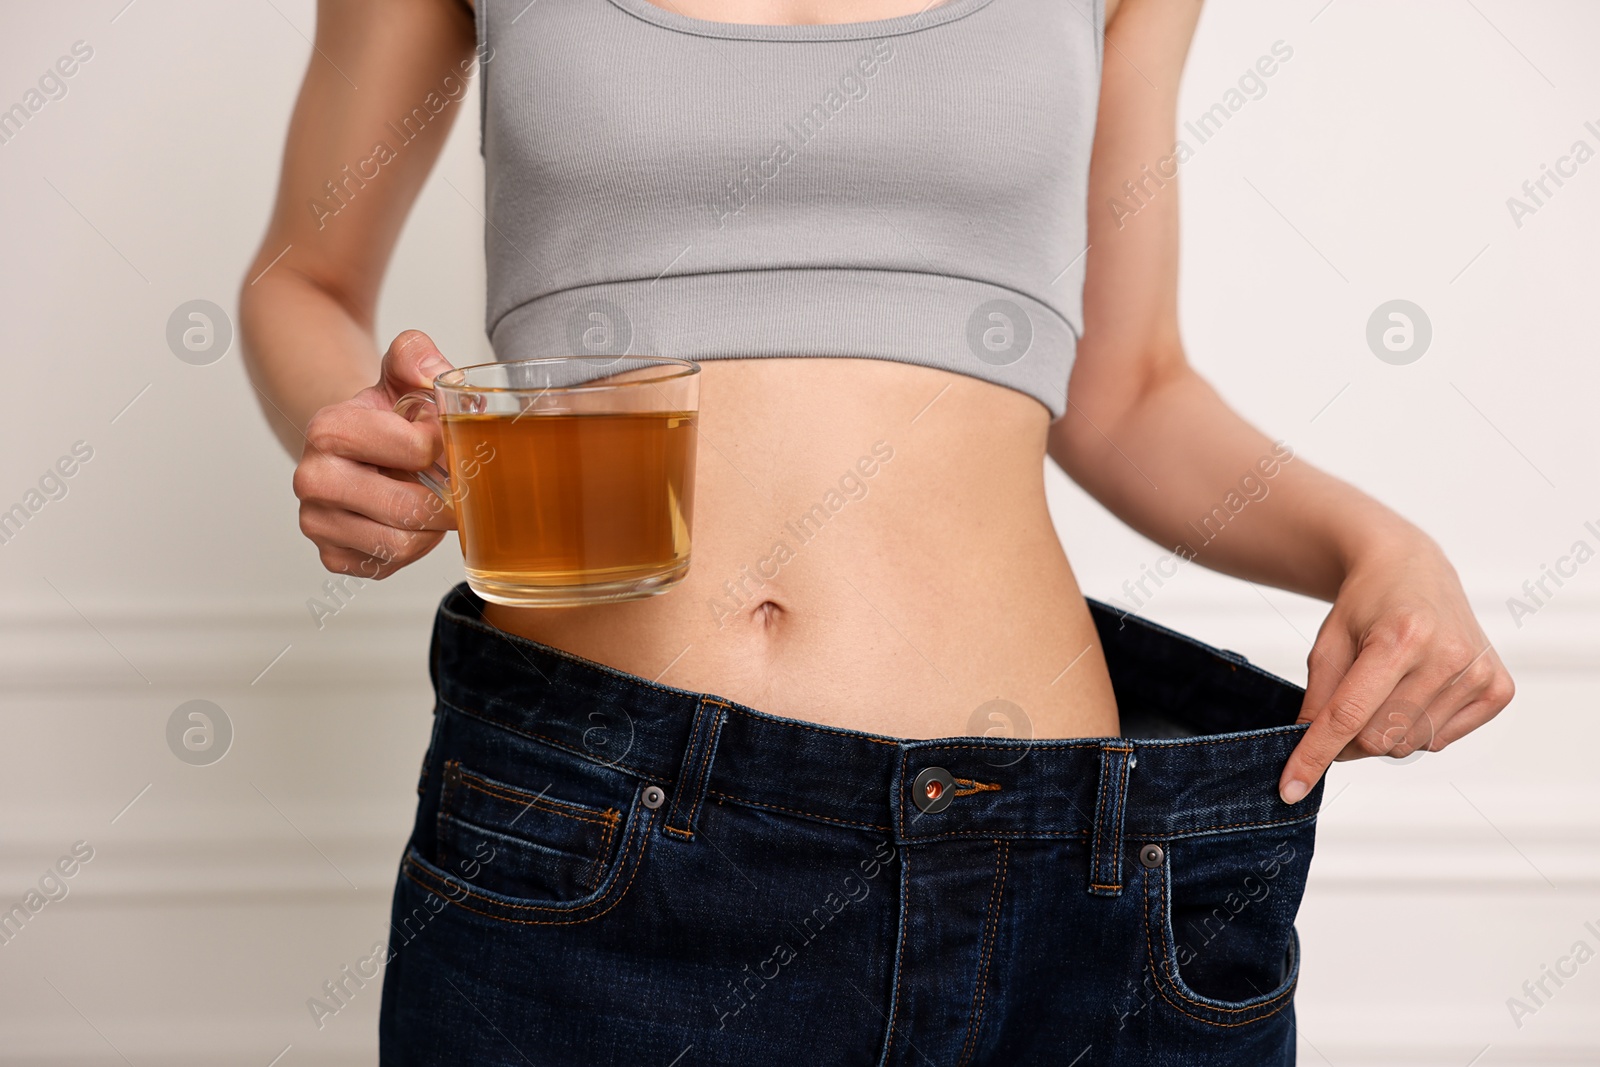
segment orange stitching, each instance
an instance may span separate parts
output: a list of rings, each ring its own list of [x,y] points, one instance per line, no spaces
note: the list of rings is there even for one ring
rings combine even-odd
[[[1187,829],[1151,836],[1165,836],[1171,838],[1196,835],[1216,830],[1295,825],[1312,820],[1318,817],[1318,813],[1314,812],[1312,814],[1291,819],[1283,820],[1269,820],[1264,822],[1221,824],[1208,827]]]
[[[1112,867],[1119,880],[1113,888],[1120,892],[1124,885],[1120,882],[1121,866],[1121,854],[1125,833],[1124,819],[1126,794],[1130,775],[1128,759],[1124,758],[1120,763],[1117,800],[1116,804],[1114,845],[1107,859],[1107,866]],[[1126,756],[1133,750],[1119,748],[1110,750],[1121,752]]]
[[[445,772],[442,776],[440,800],[435,816],[435,847],[440,866],[448,867],[446,837],[443,831],[446,814],[450,807],[450,802],[454,795],[455,784],[449,771],[452,765],[459,767],[459,760],[445,760]]]
[[[585,880],[585,884],[598,889],[604,870],[604,866],[608,856],[610,844],[617,818],[612,817],[606,820],[605,830],[599,851],[593,864],[593,873]],[[615,816],[616,812],[608,810],[607,815]]]
[[[909,839],[905,824],[905,810],[906,806],[904,796],[905,769],[909,754],[909,749],[902,751],[902,756],[899,776],[902,788],[897,799],[897,804],[899,811],[900,835],[901,839]],[[891,1039],[892,1037],[892,1025],[891,1027]]]
[[[1098,783],[1098,792],[1094,793],[1094,839],[1090,846],[1090,878],[1098,878],[1110,866],[1110,861],[1102,861],[1101,844],[1101,826],[1106,820],[1101,815],[1101,808],[1106,790],[1106,752],[1132,753],[1134,749],[1118,749],[1107,747],[1101,750],[1101,776]],[[1128,775],[1128,761],[1123,760],[1117,779],[1117,798],[1109,803],[1115,806],[1112,821],[1117,826],[1118,847],[1122,836],[1122,789]],[[1091,881],[1090,889],[1122,889],[1122,882],[1115,885],[1097,885]]]
[[[681,833],[685,831],[676,831],[672,824],[680,810],[685,789],[688,785],[687,776],[681,776],[676,785],[671,809],[664,825],[664,829]],[[692,752],[704,714],[707,702],[702,699],[698,704],[688,737],[688,754]],[[692,836],[692,830],[688,830],[687,836]]]
[[[1219,1007],[1208,1004],[1189,996],[1174,984],[1173,992],[1195,1006],[1213,1011],[1234,1013],[1254,1010],[1282,999],[1293,991],[1294,985],[1292,985],[1273,998],[1248,1007],[1234,1008]],[[1167,913],[1168,907],[1165,897],[1166,884],[1164,880],[1157,885],[1161,900],[1163,949],[1164,962],[1170,962],[1169,951],[1170,947],[1167,943],[1167,924],[1164,917]],[[1172,968],[1174,974],[1178,973],[1175,964]]]
[[[627,884],[613,901],[603,910],[594,915],[581,919],[557,920],[521,920],[508,918],[471,908],[446,895],[446,899],[453,905],[462,907],[471,912],[502,921],[531,925],[565,925],[588,921],[599,917],[615,907],[627,893],[642,866],[643,854],[648,842],[648,829],[653,820],[653,815],[641,822],[645,830],[632,836],[640,839],[639,854],[634,861],[634,868]],[[464,884],[455,884],[467,895],[501,908],[513,908],[518,910],[582,912],[583,908],[567,908],[513,904],[496,901],[473,891]],[[438,880],[437,876],[420,868],[408,857],[403,869],[406,876],[429,892],[437,896],[441,895],[437,890],[424,884],[413,872]],[[624,856],[631,845],[631,841],[624,846]],[[591,907],[600,902],[596,901],[586,906]]]
[[[995,745],[977,745],[973,744],[955,745],[932,744],[916,749],[919,754],[950,751],[967,750],[998,751]],[[1102,746],[1090,741],[1056,744],[1047,744],[1040,742],[1028,742],[1034,749],[1045,750],[1057,750],[1090,749],[1098,751]]]
[[[664,778],[651,774],[630,765],[619,762],[606,763],[596,760],[592,754],[582,751],[563,742],[485,713],[468,709],[441,696],[439,702],[458,713],[493,726],[499,727],[519,736],[525,737],[573,754],[602,766],[607,766],[622,770],[652,782],[666,782]]]
[[[1188,747],[1212,744],[1246,743],[1260,738],[1220,737],[1198,738],[1185,741],[1175,741],[1160,739],[1139,739],[1143,745],[1153,749]],[[1287,724],[1280,726],[1258,728],[1254,731],[1244,731],[1250,733],[1264,733],[1294,728],[1305,724]]]
[[[1134,739],[1149,750],[1156,750],[1214,744],[1245,744],[1262,739],[1258,737],[1216,736],[1180,741],[1161,739]],[[1079,741],[1054,744],[1047,744],[1036,741],[1028,743],[1036,750],[1103,749],[1102,745],[1095,743],[1092,738]],[[968,750],[994,750],[992,745],[936,745],[917,749],[921,752]],[[1282,726],[1266,727],[1244,733],[1262,734],[1296,728],[1302,723]],[[1126,749],[1114,748],[1114,751],[1135,751],[1131,747]]]
[[[993,936],[990,943],[990,963],[992,963],[994,952],[998,943],[998,929],[1000,922],[1000,915],[1003,910],[1003,898],[1004,886],[1009,870],[1009,842],[1001,841],[1001,863],[1000,882],[995,895],[995,921],[993,927]],[[986,989],[980,1002],[977,1022],[973,1032],[973,1053],[976,1054],[978,1038],[981,1028],[982,1017],[986,1006]]]
[[[720,735],[721,715],[715,714],[703,747],[703,758],[700,772],[695,784],[694,797],[688,819],[688,825],[691,829],[696,823],[699,807],[704,795],[704,787],[715,745]],[[726,704],[720,701],[708,699],[704,703],[717,705],[726,708]]]
[[[621,894],[605,908],[593,915],[565,920],[528,920],[511,918],[490,913],[455,900],[448,900],[451,905],[481,916],[497,921],[522,925],[572,925],[592,921],[599,918],[614,908],[627,893],[626,887]],[[435,890],[421,882],[408,870],[405,876],[431,894],[439,895]],[[630,878],[629,887],[633,884]]]
[[[986,783],[978,782],[972,779],[957,778],[953,780],[963,788],[956,790],[953,795],[957,797],[972,795],[980,792],[991,791],[999,791],[1002,787],[996,783]]]
[[[1165,986],[1158,980],[1156,988],[1164,1000],[1175,1010],[1187,1017],[1211,1026],[1223,1028],[1234,1028],[1256,1024],[1281,1012],[1287,1004],[1279,1005],[1255,1018],[1231,1022],[1225,1022],[1207,1019],[1186,1010],[1175,1002],[1168,996]],[[1209,1010],[1230,1010],[1213,1008]]]
[[[760,802],[721,791],[707,790],[709,795],[756,807],[790,813],[841,825],[887,832],[891,827],[875,824],[859,823],[816,814],[808,811]]]
[[[1207,1019],[1189,1012],[1172,1000],[1165,987],[1169,984],[1165,969],[1157,967],[1150,943],[1149,886],[1152,870],[1145,869],[1145,882],[1144,907],[1146,931],[1147,957],[1158,991],[1171,1007],[1188,1017],[1212,1026],[1233,1028],[1253,1024],[1276,1014],[1287,1006],[1287,1002],[1250,1019],[1233,1022],[1225,1022]],[[1195,1000],[1173,985],[1172,991],[1190,1003],[1204,1010],[1222,1013],[1239,1013],[1257,1011],[1292,995],[1297,986],[1297,979],[1277,996],[1255,1005],[1236,1008],[1218,1007]],[[1163,964],[1169,963],[1165,909],[1165,882],[1158,883],[1161,894],[1161,935],[1163,951]]]
[[[1090,845],[1092,874],[1097,877],[1102,871],[1102,833],[1105,822],[1103,812],[1110,802],[1108,794],[1104,764],[1102,763],[1100,779],[1097,784],[1097,801],[1095,809],[1093,833]]]
[[[583,805],[561,801],[543,794],[532,794],[511,785],[490,780],[475,773],[462,769],[462,779],[470,785],[474,783],[486,788],[482,791],[500,790],[506,793],[515,794],[517,799],[525,799],[567,808],[585,815],[600,814],[600,810]],[[460,760],[453,761],[459,768]]]
[[[992,839],[1003,837],[1007,839],[1026,840],[1052,837],[1087,838],[1089,832],[1084,830],[1062,831],[1051,831],[1033,830],[1010,832],[991,828],[986,830],[973,830],[949,831],[937,834],[917,835],[901,834],[905,841],[921,843],[956,837],[985,837]]]
[[[551,799],[528,794],[512,789],[507,793],[503,793],[480,779],[475,782],[466,780],[472,775],[462,773],[462,780],[469,788],[481,793],[514,803],[520,803],[525,799],[528,807],[535,807],[572,820],[604,825],[606,819],[602,812],[599,818],[546,807],[547,803],[561,807],[574,807]]]
[[[598,763],[591,755],[562,742],[482,712],[468,709],[440,695],[439,702],[453,711]],[[1291,819],[1247,823],[1220,824],[1207,827],[1168,829],[1157,835],[1172,838],[1202,834],[1219,830],[1290,826],[1316,819],[1318,811]],[[912,837],[906,833],[904,805],[900,807],[900,837],[907,840],[929,841],[962,836],[994,837],[993,831],[954,831],[941,834]],[[726,705],[732,710],[771,721],[776,725],[801,727],[839,736],[851,736],[838,731],[813,727],[797,722],[793,723],[760,713],[752,713],[737,705]],[[665,783],[666,779],[629,764],[614,762],[599,765],[612,767],[650,782]],[[1147,741],[1141,743],[1152,749],[1240,741],[1238,738],[1183,742]],[[1069,831],[1033,831],[1014,836],[1031,838],[1054,837],[1088,837],[1088,830]],[[1039,745],[1035,743],[1036,748],[1056,750],[1094,748],[1092,744]],[[992,745],[943,746],[950,748],[990,750]],[[903,775],[910,749],[902,754],[901,771]],[[865,739],[884,744],[896,744],[863,735]],[[663,690],[680,696],[677,690]]]
[[[580,665],[595,669],[674,697],[692,697],[703,699],[708,695],[659,685],[647,679],[571,653],[553,646],[546,645],[507,631],[500,630],[472,617],[441,606],[439,612],[459,624],[478,630],[490,636],[501,637],[526,644],[537,651],[554,655]],[[874,743],[897,746],[900,742],[842,730],[820,727],[715,700],[721,706],[770,721],[777,725],[813,730],[848,738],[859,736]]]
[[[675,827],[667,826],[663,826],[663,832],[675,834],[687,840],[692,839],[694,835],[693,831],[680,829]]]
[[[980,950],[980,967],[976,977],[966,1033],[960,1053],[956,1062],[956,1067],[964,1067],[968,1062],[968,1054],[973,1038],[973,1027],[982,990],[988,961],[989,943],[994,924],[994,888],[998,885],[1000,872],[999,868],[1002,842],[996,839],[996,872],[983,928]]]
[[[473,891],[466,882],[454,883],[447,878],[443,879],[419,867],[407,856],[407,863],[425,877],[438,881],[442,881],[447,885],[458,885],[462,892],[498,907],[513,908],[519,910],[549,911],[580,910],[555,906],[524,905],[501,902]],[[624,847],[624,861],[628,849],[632,847],[633,841],[641,837],[637,829],[634,829]],[[640,856],[644,847],[642,843],[640,847]],[[646,818],[645,822],[654,821]],[[437,894],[437,890],[429,890]]]
[[[724,704],[723,706],[752,718],[770,722],[777,726],[799,728],[824,733],[849,740],[860,739],[883,745],[898,747],[899,742],[856,732],[819,726],[777,716],[733,704]]]
[[[442,606],[440,612],[458,623],[483,632],[487,634],[526,644],[540,652],[554,655],[572,662],[604,672],[673,696],[695,696],[688,691],[665,687],[644,678],[574,654],[558,648],[533,641],[520,635],[493,627],[473,617],[456,612]]]
[[[675,697],[705,698],[705,694],[660,685],[642,677],[488,625],[478,618],[451,609],[440,604],[439,613],[453,622],[514,643],[522,643],[539,652],[557,657],[654,690]],[[859,738],[880,744],[898,746],[900,742],[856,732],[816,726],[732,704],[723,704],[733,710],[783,726],[812,730],[847,738]],[[1190,747],[1194,745],[1237,742],[1239,738],[1203,738],[1179,742],[1156,739],[1139,739],[1156,748]],[[1282,684],[1290,684],[1253,664],[1248,664],[1257,675]],[[1098,746],[1080,743],[1044,746],[1035,744],[1037,748],[1064,749]],[[1264,732],[1302,727],[1309,724],[1295,723],[1257,729]],[[1214,659],[1219,658],[1215,650],[1196,644],[1197,648]],[[967,748],[988,748],[992,746],[961,746]],[[1177,635],[1187,641],[1193,641],[1183,635]],[[1239,665],[1230,663],[1236,671]]]
[[[991,894],[988,926],[971,1011],[975,1013],[969,1020],[968,1036],[964,1043],[957,1067],[969,1062],[969,1045],[975,1053],[977,1037],[981,1024],[985,1001],[985,981],[997,936],[999,922],[998,907],[1003,897],[1003,887],[1005,876],[1004,858],[1008,851],[1008,843],[996,839],[996,882]]]
[[[909,864],[905,849],[898,849],[897,853],[902,866],[902,880],[900,896],[900,911],[897,938],[896,961],[895,967],[896,979],[894,990],[894,1007],[889,1023],[885,1047],[880,1062],[887,1063],[889,1054],[893,1047],[895,1026],[902,1001],[900,994],[903,977],[903,951],[905,940],[905,930],[909,875]]]

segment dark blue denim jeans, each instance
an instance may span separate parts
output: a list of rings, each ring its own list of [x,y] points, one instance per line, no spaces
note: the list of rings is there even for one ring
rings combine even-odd
[[[421,801],[395,894],[381,1020],[383,1064],[722,1066],[796,1061],[833,1065],[1264,1065],[1294,1063],[1293,997],[1299,964],[1294,924],[1312,851],[1321,787],[1293,808],[1277,797],[1278,774],[1305,727],[1295,725],[1302,691],[1230,654],[1091,602],[1122,715],[1123,737],[1064,740],[966,737],[910,741],[812,725],[616,671],[487,626],[479,599],[462,585],[442,601],[433,641],[436,723],[420,784]]]

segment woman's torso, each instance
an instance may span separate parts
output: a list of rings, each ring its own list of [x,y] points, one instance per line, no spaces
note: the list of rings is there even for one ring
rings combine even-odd
[[[1091,619],[1047,512],[1042,473],[1047,414],[1034,400],[996,385],[932,369],[883,361],[805,359],[708,362],[704,365],[691,568],[682,583],[664,595],[626,603],[567,609],[490,608],[489,619],[497,627],[666,684],[719,694],[773,714],[896,736],[956,736],[993,731],[1035,737],[1115,734],[1115,709]]]
[[[967,15],[927,31],[900,34],[875,86],[841,108],[760,180],[760,132],[731,133],[686,153],[663,111],[630,130],[626,106],[589,113],[596,148],[571,163],[573,116],[526,113],[553,91],[532,49],[542,27],[497,27],[501,4],[479,12],[485,43],[491,334],[502,359],[546,349],[595,313],[620,316],[634,350],[704,359],[691,570],[679,587],[649,600],[574,609],[490,609],[497,627],[666,684],[716,693],[775,714],[898,736],[927,737],[993,732],[1035,737],[1115,734],[1116,710],[1090,618],[1046,509],[1042,476],[1047,425],[1064,403],[1065,375],[1081,314],[1081,219],[1062,227],[1053,210],[1079,215],[1088,141],[1081,113],[1072,129],[1049,131],[1049,107],[1089,107],[1094,98],[1049,100],[1031,115],[1020,94],[1037,75],[1038,59],[953,48]],[[599,19],[642,47],[694,50],[685,67],[724,62],[729,82],[760,98],[764,65],[841,55],[873,41],[811,42],[711,38],[637,18],[641,3],[565,0],[548,17]],[[702,152],[757,160],[758,176],[689,206],[675,187]],[[1016,318],[1031,335],[1031,351],[993,353],[970,327]],[[958,141],[941,150],[881,132],[889,116],[914,128],[959,127]],[[955,69],[930,80],[927,70],[955,56],[979,66],[1017,62],[1031,72],[1021,78]],[[1076,52],[1079,66],[1095,60],[1096,5],[1085,0]],[[965,158],[958,143],[979,137],[990,117],[1008,131],[987,151]],[[585,208],[551,190],[593,182],[611,201]],[[790,70],[782,90],[808,100],[808,73]],[[918,86],[916,102],[893,97],[891,75]],[[758,280],[730,299],[721,277]],[[874,147],[894,143],[904,159],[871,160]],[[767,323],[796,356],[763,345]],[[993,321],[981,308],[997,296],[1010,302]],[[566,57],[568,80],[584,78],[585,63]],[[673,216],[676,207],[702,215],[703,227]],[[617,262],[653,242],[661,248],[624,265]],[[916,308],[912,321],[872,310]],[[989,5],[962,0],[963,10],[980,16]],[[1085,71],[1068,78],[1084,98]],[[662,258],[661,278],[642,268]]]

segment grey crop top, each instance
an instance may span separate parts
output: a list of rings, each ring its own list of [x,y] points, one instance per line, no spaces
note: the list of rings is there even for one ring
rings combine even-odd
[[[477,0],[486,176],[487,328],[497,359],[586,353],[670,355],[699,360],[784,356],[883,358],[958,372],[1022,391],[1060,417],[1082,319],[1087,214],[1086,187],[1100,84],[1102,0],[947,0],[916,15],[852,24],[779,26],[720,23],[681,16],[644,0]]]

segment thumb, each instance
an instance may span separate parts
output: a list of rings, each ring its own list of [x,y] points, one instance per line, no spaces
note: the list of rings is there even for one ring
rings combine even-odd
[[[407,330],[396,337],[383,357],[381,368],[381,384],[389,394],[392,401],[410,390],[431,388],[435,377],[451,369],[452,365],[427,335],[418,330]]]

